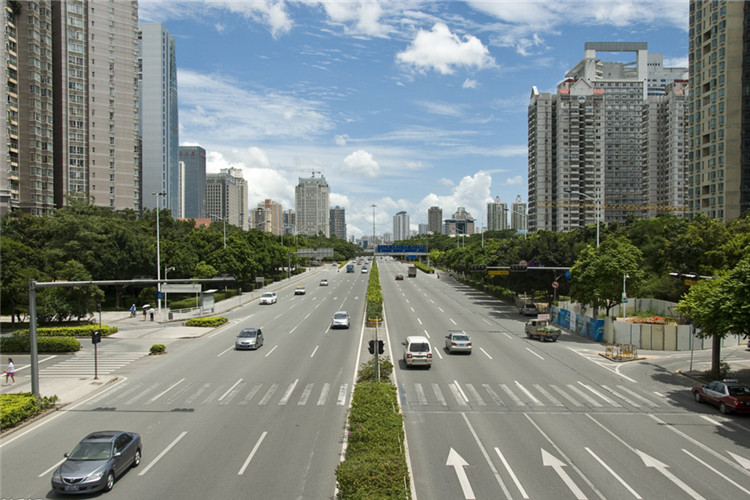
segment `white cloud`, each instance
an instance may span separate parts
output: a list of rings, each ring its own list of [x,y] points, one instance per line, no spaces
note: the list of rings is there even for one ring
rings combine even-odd
[[[345,158],[343,162],[343,167],[345,171],[361,175],[370,178],[377,178],[380,174],[380,167],[377,161],[375,161],[372,155],[366,151],[362,150],[358,150]]]
[[[345,134],[341,134],[343,135],[336,135],[334,138],[335,143],[340,146],[344,146],[346,145],[349,138],[349,136]]]
[[[326,13],[332,22],[340,24],[346,25],[346,33],[353,35],[362,35],[378,37],[386,36],[392,29],[386,24],[381,22],[381,17],[383,14],[383,9],[380,2],[376,1],[349,2],[331,1],[324,1],[319,3],[324,7]]]
[[[519,175],[517,176],[507,178],[505,184],[508,185],[520,185],[524,184],[524,180],[522,176]]]
[[[455,185],[454,182],[449,179],[446,178],[442,178],[437,181],[441,184],[448,187],[452,187]]]
[[[463,115],[462,106],[454,103],[445,103],[425,101],[419,101],[414,104],[420,107],[424,108],[427,112],[438,115],[443,116],[459,117]]]
[[[489,51],[478,38],[471,35],[464,35],[464,42],[443,23],[436,23],[430,31],[420,29],[409,47],[404,51],[397,54],[397,61],[413,67],[422,72],[432,69],[442,74],[453,74],[456,67],[461,67],[481,69],[495,65],[494,59],[490,56]]]
[[[476,89],[478,84],[476,80],[468,79],[468,78],[462,83],[462,88],[467,89]]]

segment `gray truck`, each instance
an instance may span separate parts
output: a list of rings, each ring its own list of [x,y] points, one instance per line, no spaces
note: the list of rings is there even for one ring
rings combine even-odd
[[[547,319],[530,319],[525,326],[525,331],[527,338],[533,339],[537,339],[540,341],[556,341],[561,333],[560,329],[551,325],[550,321]]]
[[[415,266],[409,266],[408,269],[408,277],[416,277],[417,275],[417,267]]]

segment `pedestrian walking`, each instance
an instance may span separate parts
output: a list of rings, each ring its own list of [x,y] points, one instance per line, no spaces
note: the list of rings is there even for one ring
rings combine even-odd
[[[155,311],[153,307],[151,307],[148,312],[149,312],[150,320],[150,321],[154,321],[154,315]]]
[[[134,318],[136,317],[136,312],[137,310],[135,304],[133,303],[130,309],[131,317]]]
[[[6,377],[5,386],[6,384],[7,386],[9,377],[13,380],[12,381],[13,385],[15,382],[15,371],[14,364],[12,358],[8,357],[8,365],[6,368],[5,373]]]
[[[147,310],[145,306],[143,309],[143,321],[146,321],[147,317]]]

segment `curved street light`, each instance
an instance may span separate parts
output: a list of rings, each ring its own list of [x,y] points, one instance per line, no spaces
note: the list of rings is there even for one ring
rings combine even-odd
[[[166,197],[167,193],[163,191],[161,192],[152,192],[151,194],[156,197],[156,226],[157,248],[157,302],[159,315],[161,315],[161,276],[160,253],[160,222],[159,224],[160,201],[162,197]]]

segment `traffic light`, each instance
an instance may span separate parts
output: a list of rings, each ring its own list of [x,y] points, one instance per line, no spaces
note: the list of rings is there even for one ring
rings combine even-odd
[[[101,332],[99,331],[93,331],[92,334],[92,344],[96,344],[101,342]]]
[[[384,352],[384,341],[382,340],[378,340],[378,352],[379,354],[383,354]]]
[[[375,342],[374,340],[370,340],[369,342],[369,346],[368,350],[370,354],[375,354]]]
[[[469,271],[479,271],[479,272],[487,270],[485,265],[469,265]]]
[[[528,267],[526,265],[520,264],[510,264],[509,268],[511,272],[523,272],[527,271]]]

